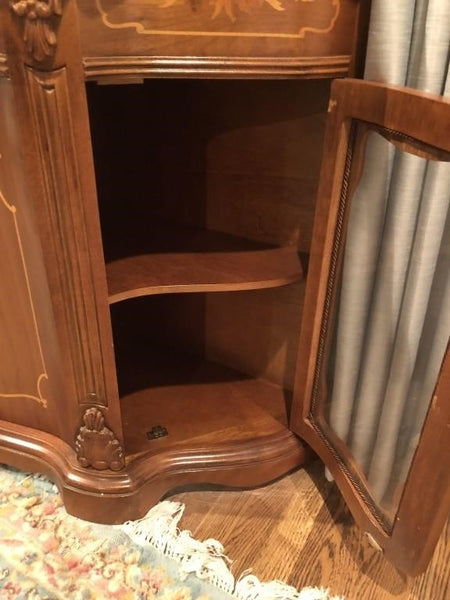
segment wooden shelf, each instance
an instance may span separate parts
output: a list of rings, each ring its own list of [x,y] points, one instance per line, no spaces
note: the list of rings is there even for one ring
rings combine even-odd
[[[141,296],[166,293],[205,292],[262,289],[286,285],[302,278],[302,267],[295,247],[275,247],[217,232],[191,228],[174,228],[169,231],[166,227],[148,234],[149,241],[145,253],[140,253],[141,248],[135,247],[135,254],[109,262],[106,267],[110,304]]]
[[[121,399],[122,417],[127,458],[142,454],[167,452],[173,448],[197,448],[202,447],[211,449],[220,444],[237,444],[278,435],[284,435],[287,430],[287,411],[291,395],[279,386],[259,379],[253,378],[213,362],[177,355],[168,358],[161,355],[148,361],[145,389],[129,393]],[[156,426],[166,427],[168,436],[149,440],[146,433]],[[141,376],[145,365],[141,362],[134,375]]]

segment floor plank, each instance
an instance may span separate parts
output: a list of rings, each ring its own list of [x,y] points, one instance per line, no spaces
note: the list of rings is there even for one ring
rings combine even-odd
[[[317,463],[305,469],[301,469],[282,479],[263,488],[244,491],[205,490],[184,492],[172,495],[171,499],[186,503],[186,508],[181,527],[192,531],[194,537],[201,539],[212,537],[222,541],[227,554],[233,561],[232,571],[237,576],[250,566],[254,574],[263,580],[279,579],[298,588],[309,585],[328,587],[333,594],[344,596],[348,600],[448,600],[450,596],[450,524],[446,526],[427,571],[413,580],[400,573],[385,560],[383,556],[372,547],[364,535],[356,526],[334,485],[325,481],[321,464]]]

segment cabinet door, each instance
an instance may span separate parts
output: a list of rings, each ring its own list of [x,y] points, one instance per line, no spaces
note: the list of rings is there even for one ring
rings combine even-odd
[[[447,351],[450,329],[450,101],[424,93],[354,80],[335,81],[331,97],[302,328],[291,428],[313,447],[336,482],[356,520],[372,541],[400,569],[413,575],[425,569],[450,508],[450,357]]]

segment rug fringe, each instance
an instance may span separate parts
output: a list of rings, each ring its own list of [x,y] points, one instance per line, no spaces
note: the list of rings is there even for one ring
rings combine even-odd
[[[311,587],[304,588],[300,591],[279,581],[263,582],[247,571],[236,581],[229,568],[231,562],[225,554],[222,544],[212,538],[201,542],[193,538],[190,532],[178,528],[185,506],[181,503],[164,500],[151,509],[144,518],[136,521],[129,521],[117,527],[137,544],[143,546],[148,544],[162,553],[178,562],[180,567],[180,576],[183,580],[192,573],[239,600],[344,600],[336,596],[331,598],[327,589]]]

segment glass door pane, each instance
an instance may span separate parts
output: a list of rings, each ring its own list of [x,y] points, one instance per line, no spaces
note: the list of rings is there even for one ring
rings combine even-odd
[[[314,408],[316,412],[322,410],[331,431],[330,441],[337,437],[348,449],[343,455],[346,463],[358,466],[352,475],[386,531],[392,525],[438,377],[450,334],[450,163],[437,160],[430,148],[431,161],[423,158],[424,148],[419,152],[414,146],[404,150],[409,141],[398,136],[392,141],[373,128],[359,124],[351,172],[347,173],[349,188],[342,238],[335,258],[336,264],[326,348]]]

